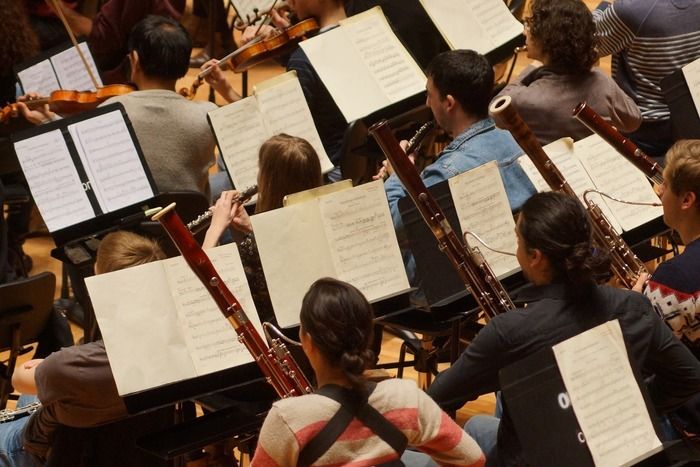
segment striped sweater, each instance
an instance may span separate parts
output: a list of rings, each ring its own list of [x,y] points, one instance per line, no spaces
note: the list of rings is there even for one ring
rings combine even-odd
[[[451,419],[438,406],[430,397],[416,387],[415,382],[398,379],[391,379],[379,383],[370,396],[369,403],[407,436],[409,445],[429,454],[439,465],[452,466],[484,466],[484,457],[478,445]],[[262,427],[257,448],[251,465],[256,467],[267,466],[295,466],[300,451],[326,424],[339,408],[339,404],[330,398],[314,394],[282,400],[275,402]],[[398,455],[376,435],[355,419],[330,449],[316,461],[315,466],[347,466],[358,467],[371,466],[397,459]]]
[[[593,13],[597,29],[598,49],[600,56],[612,55],[612,76],[624,91],[633,98],[641,110],[644,121],[668,120],[670,115],[660,88],[661,79],[687,64],[700,57],[700,2],[696,0],[617,0],[612,4],[602,2]]]

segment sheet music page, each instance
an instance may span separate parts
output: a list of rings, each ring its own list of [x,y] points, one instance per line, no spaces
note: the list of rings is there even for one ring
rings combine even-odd
[[[66,50],[55,55],[50,59],[56,74],[61,89],[83,91],[96,91],[95,87],[77,51],[73,46]],[[79,45],[97,82],[98,86],[104,86],[91,53],[86,42],[81,42]]]
[[[312,145],[319,157],[323,173],[333,170],[333,166],[326,153],[316,128],[300,84],[295,72],[291,71],[266,81],[256,86],[254,92],[258,102],[259,108],[263,114],[271,134],[275,135],[284,133],[305,139]]]
[[[197,376],[193,361],[178,321],[175,307],[164,270],[164,262],[169,260],[163,260],[110,273],[89,277],[85,280],[105,344],[119,394],[125,395]],[[134,358],[135,354],[144,358]]]
[[[700,59],[698,59],[682,67],[684,77],[686,81],[698,115],[700,116]]]
[[[515,253],[517,246],[517,238],[515,234],[515,222],[513,218],[504,185],[496,162],[492,161],[451,178],[448,182],[459,220],[462,232],[470,231],[476,234],[492,247],[499,250]],[[519,269],[519,264],[516,257],[494,252],[484,247],[471,236],[467,236],[468,241],[471,247],[478,247],[485,259],[491,267],[495,275],[500,278],[510,275]]]
[[[143,165],[120,110],[116,110],[67,126],[72,137],[101,208],[105,212],[110,212],[145,200],[154,196]]]
[[[574,411],[596,465],[624,466],[631,465],[661,450],[662,445],[655,432],[641,392],[632,371],[618,320],[614,320],[603,324],[554,346],[553,351]]]
[[[483,54],[489,53],[505,43],[523,33],[523,26],[511,13],[506,4],[501,0],[421,0],[422,5],[446,41],[452,49],[471,49]]]
[[[35,202],[49,231],[53,232],[86,220],[93,218],[95,213],[86,194],[60,129],[52,131],[19,141],[14,143],[15,151]]]
[[[35,92],[41,96],[49,96],[52,91],[61,89],[56,74],[49,60],[47,59],[18,72],[17,74],[24,93]]]
[[[208,113],[209,120],[216,137],[221,154],[226,164],[227,169],[235,187],[242,188],[251,186],[257,183],[258,166],[258,156],[260,145],[272,135],[267,127],[255,97],[251,96],[219,108]]]
[[[618,153],[596,133],[586,138],[575,143],[575,153],[599,190],[614,197],[627,201],[654,203],[661,203],[645,175],[630,162]],[[591,194],[590,199],[600,205],[605,203],[623,230],[627,231],[663,215],[662,207],[641,206],[625,204],[602,198],[597,194]]]
[[[309,201],[255,215],[251,217],[258,249],[275,315],[281,328],[299,324],[299,313],[303,296],[314,281],[322,277],[335,276],[334,268],[322,223],[318,200],[314,199]]]
[[[252,357],[243,344],[238,341],[235,330],[221,312],[209,292],[181,256],[165,261],[164,268],[177,312],[177,319],[198,376],[254,361]],[[262,329],[243,268],[236,244],[234,243],[207,250],[207,254],[226,285],[240,303],[247,316],[262,336]]]
[[[595,184],[582,164],[579,160],[574,150],[574,141],[570,138],[563,138],[547,145],[543,148],[558,169],[582,202],[584,202],[583,198],[583,194],[587,189],[596,188]],[[539,192],[551,190],[527,155],[520,157],[518,161]],[[605,202],[598,205],[601,210],[613,227],[619,232],[621,228],[619,223]],[[595,200],[594,196],[590,199]]]
[[[255,18],[255,11],[257,8],[259,16],[266,12],[272,7],[274,0],[233,0],[232,3],[236,12],[240,15],[243,20],[251,19]],[[286,2],[282,1],[277,1],[276,9]]]
[[[410,288],[399,247],[382,181],[379,180],[321,197],[318,201],[328,244],[335,271],[334,276],[353,285],[363,292],[369,301],[374,301],[406,291]]]

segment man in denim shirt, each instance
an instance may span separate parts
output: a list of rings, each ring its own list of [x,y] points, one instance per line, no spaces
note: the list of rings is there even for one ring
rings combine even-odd
[[[493,160],[497,161],[512,210],[517,210],[536,190],[516,160],[523,152],[508,131],[497,129],[492,119],[488,117],[488,106],[492,96],[494,73],[485,57],[471,50],[455,50],[442,53],[435,57],[427,69],[427,104],[431,109],[436,121],[454,139],[442,152],[437,160],[422,171],[421,177],[427,187]],[[397,202],[406,195],[405,189],[388,164],[387,172],[391,174],[384,184],[395,228],[399,237],[403,237],[403,224]],[[413,277],[414,268],[412,258],[406,258],[409,280]]]

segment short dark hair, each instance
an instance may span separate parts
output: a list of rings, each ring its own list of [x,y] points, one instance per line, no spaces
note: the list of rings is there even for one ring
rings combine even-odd
[[[465,112],[484,119],[488,114],[488,107],[492,97],[494,81],[494,72],[487,59],[482,55],[472,50],[454,50],[441,53],[434,58],[428,66],[426,72],[443,98],[451,94]]]
[[[592,242],[592,228],[585,209],[579,200],[559,192],[546,192],[533,195],[522,205],[518,225],[518,231],[527,249],[538,249],[548,258],[553,269],[553,281],[566,283],[570,292],[579,297],[585,297],[590,287],[594,284],[596,274],[609,269],[609,255],[599,250],[594,254]]]
[[[313,283],[303,299],[300,314],[300,321],[303,330],[310,335],[314,343],[330,363],[338,366],[348,378],[357,392],[365,391],[365,384],[361,374],[369,363],[374,361],[374,354],[369,348],[372,341],[374,316],[372,308],[362,293],[352,285],[332,278],[322,278]]]
[[[575,75],[589,71],[597,59],[597,54],[595,50],[595,37],[596,29],[591,12],[582,0],[534,0],[531,8],[532,14],[528,21],[530,34],[541,45],[543,53],[549,56],[550,66],[556,73]]]
[[[154,15],[149,15],[134,26],[129,35],[128,46],[129,52],[134,51],[138,53],[140,65],[144,73],[148,76],[163,79],[179,79],[187,73],[192,49],[192,45],[189,35],[182,25],[173,19]]]

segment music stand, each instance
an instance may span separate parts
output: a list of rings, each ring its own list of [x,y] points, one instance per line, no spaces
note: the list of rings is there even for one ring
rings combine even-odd
[[[665,100],[669,107],[674,140],[683,139],[696,139],[700,138],[700,118],[683,73],[683,69],[679,69],[661,80],[660,84]]]

